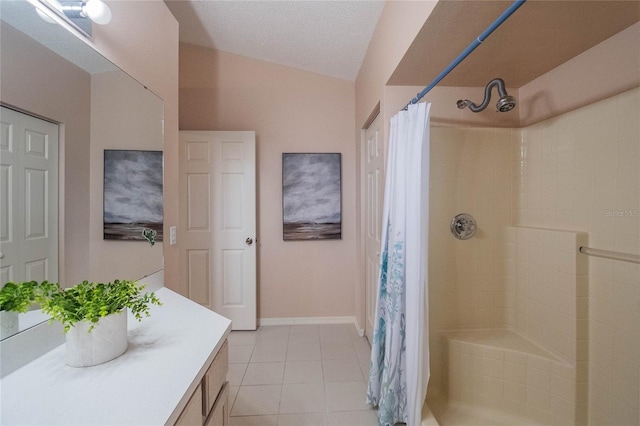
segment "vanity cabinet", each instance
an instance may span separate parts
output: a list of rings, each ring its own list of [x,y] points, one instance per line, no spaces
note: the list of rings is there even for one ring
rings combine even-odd
[[[196,425],[219,426],[229,426],[228,385],[226,381],[226,377],[228,369],[228,344],[226,339],[211,364],[207,369],[202,380],[190,398],[175,424],[177,426],[192,426]]]
[[[227,426],[229,422],[228,387],[226,380],[229,359],[227,338],[231,328],[231,321],[166,288],[155,291],[164,306],[151,306],[151,316],[138,323],[129,311],[129,348],[123,355],[107,363],[85,368],[74,368],[65,365],[65,348],[62,344],[1,379],[2,405],[0,412],[0,424],[4,426],[35,424],[128,426],[150,425]]]

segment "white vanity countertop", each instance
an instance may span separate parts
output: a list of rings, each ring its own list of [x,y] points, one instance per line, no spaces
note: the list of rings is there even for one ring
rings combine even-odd
[[[173,424],[179,415],[230,331],[231,321],[166,288],[155,291],[164,306],[151,306],[151,316],[139,322],[130,314],[128,319],[129,335],[129,349],[119,358],[100,365],[84,368],[74,368],[65,365],[65,344],[60,346],[3,378],[0,383],[0,425],[154,425]]]

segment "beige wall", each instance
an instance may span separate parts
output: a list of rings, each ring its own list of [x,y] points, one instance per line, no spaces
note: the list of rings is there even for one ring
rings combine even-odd
[[[439,126],[523,127],[576,109],[623,92],[640,85],[640,54],[629,54],[635,49],[640,38],[640,23],[637,23],[520,88],[506,88],[508,93],[516,97],[518,106],[512,111],[505,113],[496,113],[492,102],[488,108],[479,113],[473,113],[467,109],[459,110],[456,105],[457,99],[470,99],[477,103],[481,102],[484,96],[484,87],[458,87],[436,86],[424,97],[423,102],[432,102],[431,121]],[[419,86],[385,86],[383,94],[384,103],[383,108],[385,115],[390,117],[425,87]]]
[[[437,1],[401,1],[386,1],[356,80],[356,121],[358,139],[360,135],[359,131],[365,124],[367,119],[373,111],[377,103],[382,101],[384,87],[395,69],[436,5]]]
[[[362,190],[361,185],[363,169],[361,159],[361,141],[363,137],[363,130],[378,112],[382,113],[384,147],[387,140],[389,117],[385,112],[385,87],[388,80],[436,5],[438,1],[386,1],[355,82],[355,161],[357,181],[355,190],[356,198],[355,206],[358,223],[356,239],[357,245],[356,249],[355,296],[355,316],[360,325],[365,325],[365,284],[364,217],[364,211],[361,205],[362,199]]]
[[[521,126],[529,125],[615,95],[640,85],[640,55],[637,50],[640,37],[640,22],[639,22],[568,61],[520,88],[517,95]]]
[[[60,183],[61,196],[60,215],[64,215],[63,225],[59,231],[60,252],[59,256],[60,268],[59,279],[62,284],[71,285],[89,277],[89,208],[89,158],[90,122],[91,76],[87,73],[8,25],[2,24],[2,49],[1,72],[2,78],[1,101],[30,113],[62,123],[63,135],[60,146],[60,163],[63,173]]]
[[[180,130],[255,130],[257,140],[258,236],[258,314],[259,318],[354,316],[355,234],[355,147],[353,138],[354,118],[354,83],[191,45],[180,45]],[[328,241],[282,241],[282,197],[281,156],[283,152],[342,152],[342,240]]]
[[[90,211],[91,259],[90,276],[92,280],[107,282],[116,279],[137,279],[151,274],[163,268],[163,257],[162,244],[157,244],[152,247],[145,241],[125,241],[103,240],[104,149],[163,151],[162,119],[163,109],[161,100],[120,70],[93,75],[91,82],[91,130]]]

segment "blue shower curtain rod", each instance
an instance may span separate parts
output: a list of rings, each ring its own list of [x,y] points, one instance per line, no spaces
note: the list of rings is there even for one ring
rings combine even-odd
[[[410,105],[418,103],[423,97],[445,77],[470,54],[496,29],[528,0],[516,0],[483,32],[462,52],[427,86],[412,99],[402,110],[407,110]]]

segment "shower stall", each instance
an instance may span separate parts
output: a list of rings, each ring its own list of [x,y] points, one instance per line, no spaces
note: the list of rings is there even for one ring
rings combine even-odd
[[[427,402],[441,425],[472,424],[639,425],[640,285],[640,265],[626,261],[587,256],[579,251],[583,245],[626,253],[640,253],[640,123],[640,88],[636,88],[535,124],[519,128],[455,127],[431,127],[431,164],[429,289],[431,373]],[[463,212],[472,214],[477,221],[475,237],[465,240],[454,238],[450,231],[451,218]]]
[[[409,103],[422,99],[431,103],[428,286],[428,320],[431,375],[423,412],[423,424],[458,425],[640,425],[640,265],[636,262],[640,253],[640,61],[637,49],[640,33],[639,10],[626,2],[528,2],[485,44],[449,74],[441,74]],[[381,104],[381,115],[391,117],[442,68],[430,69],[433,62],[443,63],[438,48],[448,32],[429,31],[428,20],[386,83]],[[619,22],[629,15],[633,21],[529,78],[516,82],[520,67],[528,72],[565,41],[550,35],[575,27],[572,36],[585,38],[606,13],[616,12]],[[457,2],[441,2],[444,16],[455,16]],[[535,42],[523,49],[518,40],[534,34]],[[464,2],[481,14],[481,6],[497,2]],[[458,30],[476,22],[473,17],[459,21]],[[611,259],[587,254],[614,252]],[[592,16],[586,25],[576,24],[583,16]]]
[[[549,37],[526,53],[506,55],[532,17],[522,15],[498,44],[481,60],[477,53],[446,80],[442,79],[465,58],[461,55],[409,103],[422,99],[433,104],[431,119],[428,296],[431,374],[423,415],[443,425],[640,425],[640,215],[640,57],[637,52],[640,29],[637,7],[622,14],[635,17],[630,23],[590,47],[553,65],[530,79],[514,83],[518,64],[528,70],[552,50]],[[384,114],[390,116],[417,88],[402,86],[402,76],[408,76],[417,62],[428,67],[427,54],[417,49],[406,54],[385,92]],[[567,2],[567,23],[577,20],[575,7],[599,17],[609,2]],[[540,11],[550,3],[532,2],[520,10]],[[498,95],[495,111],[488,107],[494,92]],[[554,6],[545,22],[555,19],[559,9]],[[413,46],[427,46],[429,41],[414,41]],[[531,33],[544,32],[536,26]],[[608,257],[589,256],[597,252]]]

